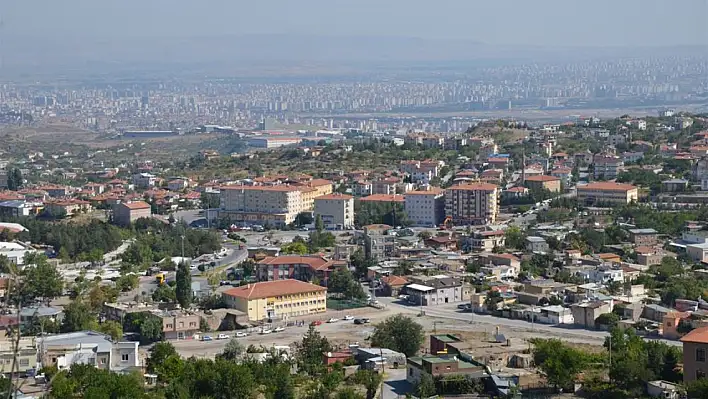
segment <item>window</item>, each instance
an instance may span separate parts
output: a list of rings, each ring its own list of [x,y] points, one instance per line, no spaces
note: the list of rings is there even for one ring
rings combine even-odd
[[[170,329],[173,328],[173,324],[168,324],[167,323],[166,328]]]
[[[28,367],[29,365],[29,359],[20,359],[19,364],[22,367]]]
[[[124,361],[124,362],[129,360],[129,354],[125,353],[121,355],[121,360]]]
[[[696,350],[696,361],[701,362],[705,362],[706,360],[706,353],[705,349],[701,348],[700,348]]]
[[[702,379],[706,377],[706,376],[705,372],[701,370],[697,370],[696,373],[696,380]]]

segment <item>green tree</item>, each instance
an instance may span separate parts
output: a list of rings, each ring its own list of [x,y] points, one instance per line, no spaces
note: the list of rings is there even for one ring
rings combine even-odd
[[[315,220],[315,228],[318,233],[321,233],[324,229],[324,223],[320,215],[316,215]]]
[[[428,398],[436,395],[437,394],[435,383],[432,376],[427,373],[423,373],[415,385],[414,390],[417,396],[422,399]]]
[[[708,379],[702,378],[686,383],[686,392],[689,399],[699,399],[708,398]]]
[[[149,351],[149,356],[147,362],[147,370],[151,373],[155,373],[157,368],[161,364],[169,357],[174,355],[178,355],[174,346],[168,342],[164,341],[162,342],[157,342]]]
[[[281,254],[286,255],[291,254],[304,255],[308,253],[308,248],[306,244],[302,242],[292,242],[281,247]]]
[[[73,364],[69,370],[59,372],[52,380],[50,395],[54,399],[96,398],[137,399],[146,399],[150,397],[144,390],[142,376],[136,373],[120,374],[100,369],[88,364]]]
[[[35,299],[41,299],[47,303],[53,299],[60,296],[63,292],[64,282],[57,268],[49,264],[44,254],[31,259],[31,264],[27,266],[22,270],[23,282],[21,293],[23,299],[23,303],[27,303]]]
[[[511,226],[505,230],[505,245],[507,248],[518,249],[524,249],[524,241],[525,237],[524,234],[519,227]]]
[[[7,186],[9,190],[13,191],[17,191],[22,187],[24,180],[21,172],[19,168],[13,167],[10,171],[7,176]]]
[[[155,342],[161,340],[163,335],[163,326],[162,321],[160,318],[153,316],[149,316],[142,321],[139,326],[139,331],[141,342],[146,343]]]
[[[62,332],[71,332],[89,330],[98,330],[98,325],[97,318],[90,305],[80,300],[75,300],[64,307],[64,316],[61,328]]]
[[[403,353],[408,357],[414,356],[418,351],[421,343],[423,342],[424,334],[422,326],[409,317],[399,314],[389,317],[375,326],[374,332],[371,337],[371,343],[373,347],[382,347]]]
[[[332,348],[328,340],[324,337],[311,325],[307,332],[303,337],[302,341],[297,345],[295,357],[300,370],[309,375],[318,375],[324,370],[323,357],[325,353],[330,352]]]
[[[162,284],[153,291],[152,296],[153,301],[158,302],[165,302],[172,303],[176,302],[176,294],[175,290],[167,284]]]
[[[112,340],[117,341],[121,340],[123,336],[123,330],[122,326],[119,322],[113,321],[105,321],[98,326],[98,331],[111,337]]]
[[[549,384],[559,388],[566,388],[571,387],[576,380],[578,375],[584,368],[586,364],[587,356],[582,352],[568,346],[559,340],[551,339],[545,340],[541,339],[537,339],[532,341],[534,345],[533,354],[534,363],[539,367]]]
[[[223,350],[221,357],[227,360],[236,361],[240,360],[245,352],[245,348],[236,338],[232,338],[227,344]]]
[[[371,370],[358,370],[354,377],[354,381],[362,385],[366,388],[366,399],[373,399],[377,390],[380,386],[383,380],[383,375]]]
[[[176,279],[175,296],[177,301],[184,310],[191,305],[193,297],[192,286],[191,271],[188,262],[181,262],[178,267],[176,274]]]

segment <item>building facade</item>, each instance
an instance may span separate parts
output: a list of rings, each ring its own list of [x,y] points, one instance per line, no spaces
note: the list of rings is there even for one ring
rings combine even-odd
[[[429,190],[417,191],[413,191],[406,193],[405,200],[405,210],[408,217],[415,226],[424,226],[426,227],[435,226],[441,223],[445,216],[445,207],[444,190],[437,188],[430,188]]]
[[[297,280],[291,279],[250,284],[232,288],[223,292],[222,295],[228,307],[244,312],[250,321],[258,321],[272,319],[278,319],[283,320],[296,317],[322,313],[326,311],[326,296],[327,288]]]
[[[577,196],[579,203],[586,205],[603,204],[627,204],[638,199],[638,188],[632,185],[612,182],[596,182],[585,185],[577,185]]]
[[[526,177],[525,183],[527,187],[531,190],[535,190],[539,191],[546,190],[556,193],[561,191],[561,180],[557,177],[545,175],[539,175],[537,176],[532,176]]]
[[[148,218],[152,216],[150,204],[143,201],[133,201],[135,202],[120,203],[115,206],[113,212],[113,220],[115,224],[123,226],[129,225],[140,218]]]
[[[481,184],[464,184],[448,188],[445,192],[445,211],[446,217],[450,217],[454,225],[472,225],[495,224],[498,213],[498,189],[497,185],[480,183]]]
[[[282,185],[274,186],[227,186],[221,188],[221,199],[219,217],[225,217],[239,223],[248,224],[264,224],[269,223],[275,226],[280,227],[293,223],[297,215],[306,210],[301,191],[298,187]]]
[[[344,229],[351,229],[354,225],[354,201],[353,196],[344,194],[330,194],[321,196],[315,198],[314,203],[314,213],[315,217],[320,216],[326,228],[339,230]]]

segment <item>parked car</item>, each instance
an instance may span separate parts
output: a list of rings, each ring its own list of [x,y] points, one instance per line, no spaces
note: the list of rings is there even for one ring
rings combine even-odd
[[[212,341],[212,337],[207,335],[203,336],[202,335],[201,341]]]
[[[350,315],[346,315],[343,319],[343,320],[348,321],[353,320],[354,318],[354,317]]]
[[[229,339],[230,337],[229,335],[225,334],[218,334],[217,338],[218,340]]]
[[[367,318],[359,318],[354,320],[354,323],[359,325],[364,324],[366,324],[370,322],[371,321]]]
[[[271,334],[273,330],[265,328],[267,329],[261,329],[260,334],[264,335],[267,334]]]
[[[326,322],[329,323],[334,323],[339,321],[339,319],[337,318],[331,318]]]
[[[285,328],[281,326],[277,327],[272,331],[275,332],[280,332],[285,331]]]
[[[236,332],[235,335],[235,337],[240,338],[249,336],[248,335],[248,333],[244,332]]]
[[[465,308],[469,305],[467,304],[461,304],[457,305],[457,308],[462,310],[467,309]]]
[[[320,320],[315,320],[310,323],[311,326],[320,326],[322,323],[322,321]]]

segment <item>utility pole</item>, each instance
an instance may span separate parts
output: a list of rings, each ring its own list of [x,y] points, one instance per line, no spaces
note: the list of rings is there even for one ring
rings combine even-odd
[[[184,243],[185,235],[181,235],[181,249],[182,263],[184,260]]]

